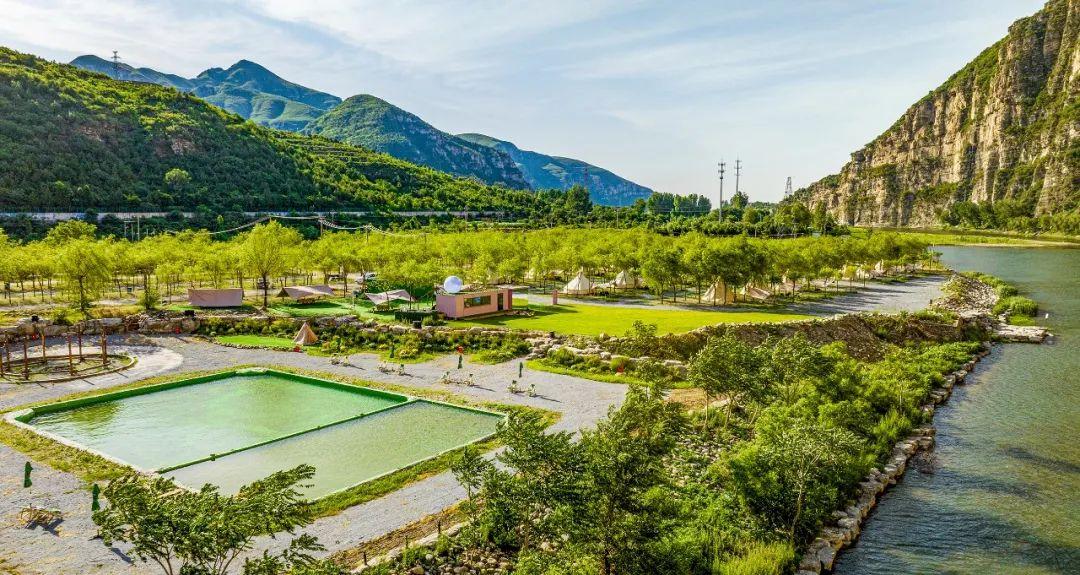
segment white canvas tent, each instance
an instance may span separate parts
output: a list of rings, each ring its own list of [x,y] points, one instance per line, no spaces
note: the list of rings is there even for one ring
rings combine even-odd
[[[297,334],[293,339],[293,343],[299,346],[311,345],[317,342],[318,338],[306,320],[300,328]]]
[[[278,294],[279,297],[290,297],[299,302],[309,302],[326,297],[332,297],[334,294],[333,287],[326,285],[313,285],[311,286],[291,286],[283,287]]]
[[[725,289],[726,284],[722,281],[718,280],[717,282],[708,288],[702,298],[703,302],[715,305],[727,305],[735,302],[735,294],[733,290],[729,288]]]
[[[188,296],[189,304],[195,307],[208,308],[241,307],[243,301],[244,290],[240,288],[232,288],[230,289],[188,289]]]
[[[616,288],[621,289],[629,289],[641,287],[642,283],[638,276],[627,270],[623,270],[617,274],[612,285]]]
[[[584,295],[590,293],[593,288],[592,282],[584,275],[583,271],[579,271],[577,275],[563,287],[562,293],[570,295]]]

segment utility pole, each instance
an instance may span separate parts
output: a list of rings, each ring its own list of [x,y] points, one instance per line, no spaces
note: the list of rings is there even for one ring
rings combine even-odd
[[[723,183],[726,165],[724,161],[718,163],[719,170],[718,168],[720,186],[719,191],[718,214],[718,221],[722,221],[723,217],[722,207],[723,201]]]
[[[113,76],[116,79],[120,79],[119,70],[120,72],[120,58],[118,55],[118,51],[114,50],[112,58]]]

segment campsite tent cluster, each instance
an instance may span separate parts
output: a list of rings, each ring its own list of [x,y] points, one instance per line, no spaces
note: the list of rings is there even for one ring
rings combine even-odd
[[[579,270],[577,274],[564,287],[560,292],[569,295],[587,295],[598,289],[632,289],[645,287],[643,283],[639,277],[627,270],[620,271],[612,281],[601,283],[594,283],[585,275],[583,270]]]

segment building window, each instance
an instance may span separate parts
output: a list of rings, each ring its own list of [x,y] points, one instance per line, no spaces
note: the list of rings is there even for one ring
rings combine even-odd
[[[491,295],[485,295],[483,296],[479,296],[467,298],[464,301],[464,307],[468,308],[472,307],[489,306],[491,303]]]

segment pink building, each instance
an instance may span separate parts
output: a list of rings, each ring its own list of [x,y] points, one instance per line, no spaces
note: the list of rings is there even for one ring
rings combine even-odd
[[[452,293],[446,293],[441,291],[436,294],[436,310],[443,314],[446,318],[454,319],[507,312],[513,308],[513,287],[500,287]]]

